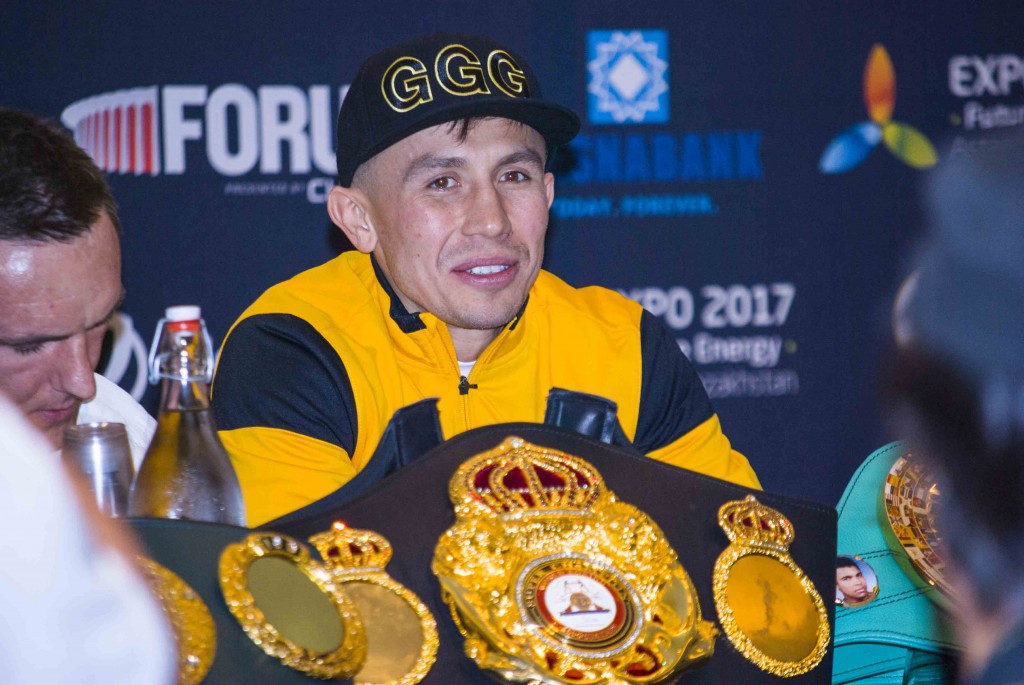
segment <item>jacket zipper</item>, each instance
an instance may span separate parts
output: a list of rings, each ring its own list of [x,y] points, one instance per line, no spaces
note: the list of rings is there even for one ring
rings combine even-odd
[[[462,402],[464,426],[463,431],[469,430],[470,426],[469,411],[469,394],[470,390],[477,389],[478,385],[474,383],[470,383],[467,375],[461,375],[460,372],[458,388],[460,396],[463,398]],[[483,355],[477,359],[477,364],[491,356],[499,339],[508,334],[508,327],[506,327],[484,351]],[[456,358],[456,366],[459,365]]]
[[[479,386],[476,384],[470,384],[467,376],[461,376],[459,384],[459,391],[460,395],[468,395],[470,389],[475,389]]]

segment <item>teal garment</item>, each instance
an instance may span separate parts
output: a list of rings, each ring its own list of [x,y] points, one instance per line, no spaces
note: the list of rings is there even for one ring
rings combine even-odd
[[[958,649],[945,630],[941,615],[932,595],[939,592],[933,588],[923,588],[908,576],[890,549],[882,528],[889,525],[882,513],[881,501],[886,475],[897,458],[909,451],[904,443],[896,442],[882,447],[870,455],[853,476],[837,508],[839,515],[837,550],[840,555],[855,555],[870,565],[877,577],[878,593],[876,598],[863,606],[850,608],[836,606],[833,672],[833,684],[882,685],[926,685],[951,682],[951,675],[943,665],[943,658]]]
[[[947,671],[949,661],[944,659],[943,654],[910,648],[878,643],[850,643],[834,650],[833,683],[864,685],[932,685],[952,682],[952,673]]]

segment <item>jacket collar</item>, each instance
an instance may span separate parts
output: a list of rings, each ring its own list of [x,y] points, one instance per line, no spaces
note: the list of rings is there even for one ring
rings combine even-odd
[[[370,253],[370,258],[373,269],[378,282],[390,299],[389,315],[404,333],[412,333],[427,328],[418,313],[409,313],[383,273],[374,255]]]

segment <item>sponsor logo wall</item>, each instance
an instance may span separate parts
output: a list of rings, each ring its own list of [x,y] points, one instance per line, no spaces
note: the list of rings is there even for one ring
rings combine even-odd
[[[873,388],[878,359],[891,340],[891,304],[906,274],[903,260],[925,225],[916,192],[930,172],[950,157],[1013,135],[1024,125],[1024,48],[1015,29],[1024,17],[1024,6],[1012,2],[936,3],[891,14],[864,0],[827,8],[810,0],[729,10],[718,3],[538,3],[514,8],[441,2],[450,12],[425,13],[413,3],[384,0],[370,7],[318,2],[300,8],[268,2],[185,3],[165,8],[160,25],[128,0],[111,0],[102,11],[69,13],[34,5],[10,8],[0,32],[0,59],[16,67],[0,73],[2,103],[60,120],[111,177],[125,227],[124,279],[128,295],[105,370],[154,407],[141,356],[165,305],[199,302],[216,339],[264,288],[348,248],[323,211],[334,173],[334,118],[360,60],[388,43],[439,29],[486,33],[503,39],[539,71],[546,95],[577,110],[584,122],[580,136],[554,161],[558,181],[545,266],[575,285],[602,284],[638,301],[664,322],[701,375],[735,447],[749,456],[768,488],[835,502],[860,460],[888,439]]]

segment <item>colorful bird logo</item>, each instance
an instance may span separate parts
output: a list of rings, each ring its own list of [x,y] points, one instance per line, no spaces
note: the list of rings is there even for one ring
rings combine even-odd
[[[859,165],[877,145],[881,141],[899,159],[911,167],[922,169],[934,166],[937,161],[937,154],[931,142],[918,130],[907,124],[891,120],[895,102],[895,74],[891,58],[882,44],[874,44],[865,67],[864,80],[864,98],[870,120],[858,123],[834,137],[823,153],[819,162],[819,169],[824,173],[842,173]]]

